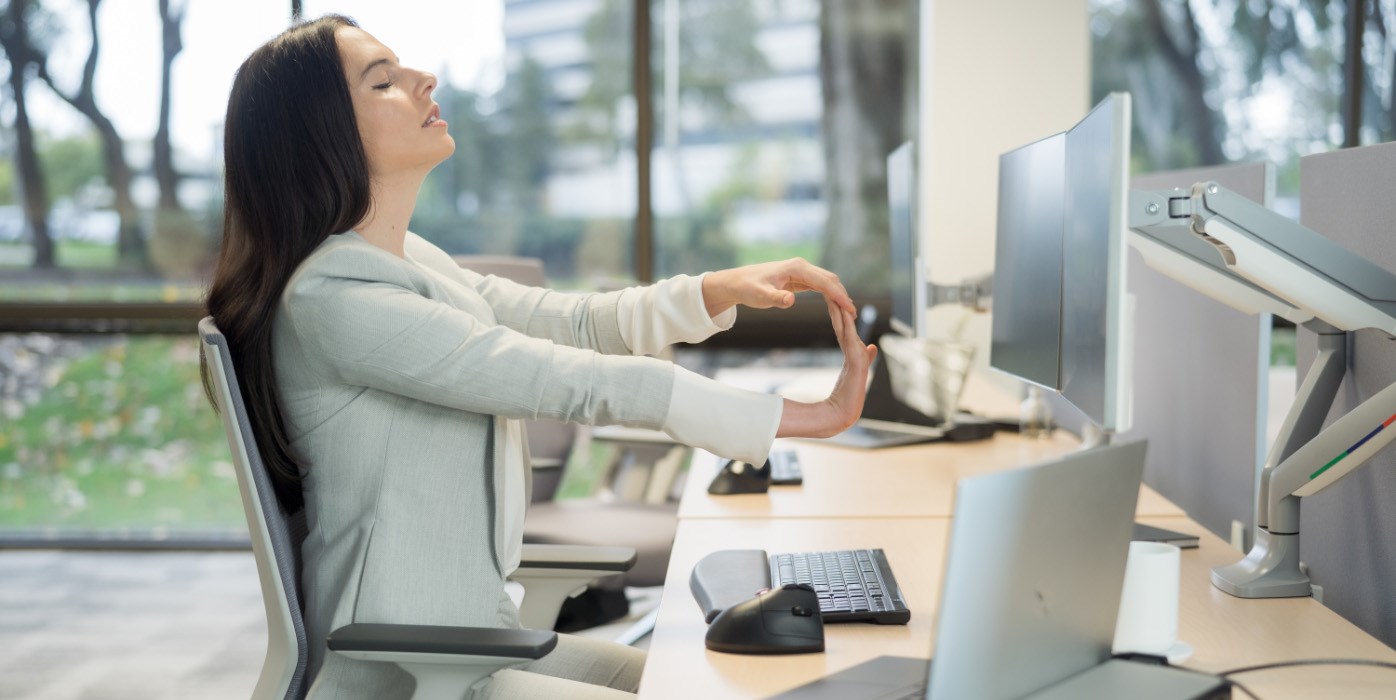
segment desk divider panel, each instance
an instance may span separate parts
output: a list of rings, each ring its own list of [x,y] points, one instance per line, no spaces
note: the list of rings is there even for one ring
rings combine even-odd
[[[1240,313],[1147,267],[1141,255],[1130,247],[1126,287],[1136,300],[1133,349],[1133,425],[1120,439],[1149,439],[1144,481],[1221,539],[1229,540],[1232,520],[1245,522],[1248,535],[1254,523],[1253,505],[1257,474],[1263,463],[1271,317]],[[1196,181],[1214,181],[1254,201],[1268,204],[1273,195],[1274,173],[1268,162],[1164,172],[1132,177],[1130,188],[1152,190],[1190,187]],[[1058,395],[1048,397],[1059,425],[1079,435],[1085,417]]]
[[[1314,582],[1324,587],[1324,604],[1389,645],[1396,646],[1396,501],[1396,449],[1379,452],[1366,466],[1324,491],[1302,500],[1301,553]],[[1389,270],[1396,270],[1396,142],[1303,157],[1301,161],[1301,223]],[[1396,380],[1396,342],[1374,329],[1348,334],[1348,371],[1329,415],[1329,423]],[[1299,382],[1315,355],[1315,336],[1301,328],[1298,341]]]

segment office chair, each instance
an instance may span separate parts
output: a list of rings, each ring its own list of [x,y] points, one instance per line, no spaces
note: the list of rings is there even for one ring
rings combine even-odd
[[[524,629],[354,623],[333,631],[327,640],[307,640],[300,596],[300,546],[307,534],[303,510],[288,514],[277,498],[252,432],[226,339],[209,316],[199,322],[201,346],[214,380],[216,399],[234,463],[263,596],[268,629],[268,650],[252,697],[256,700],[302,700],[309,688],[307,670],[309,643],[327,643],[331,650],[359,660],[394,662],[416,678],[415,698],[464,697],[475,683],[502,669],[546,656],[557,644],[557,635],[551,631],[563,599],[579,592],[591,581],[627,570],[636,562],[633,548],[524,545],[520,568],[512,578],[526,589],[520,616]]]

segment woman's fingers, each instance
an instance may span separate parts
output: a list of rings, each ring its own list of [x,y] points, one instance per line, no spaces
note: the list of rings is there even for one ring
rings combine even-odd
[[[844,311],[832,300],[826,299],[831,321],[840,349],[844,351],[845,342],[843,328],[843,319]]]
[[[833,300],[842,308],[856,313],[856,309],[845,287],[839,280],[838,276],[831,272],[818,267],[802,259],[796,258],[788,271],[790,278],[786,286],[794,290],[800,287],[819,292],[829,299]]]

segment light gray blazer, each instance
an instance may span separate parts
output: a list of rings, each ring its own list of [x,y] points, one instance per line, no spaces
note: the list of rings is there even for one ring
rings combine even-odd
[[[393,665],[350,660],[327,652],[323,641],[331,630],[352,622],[518,627],[517,610],[503,592],[500,498],[502,432],[494,417],[555,419],[590,424],[619,424],[658,429],[666,417],[674,380],[673,365],[650,358],[629,356],[616,319],[617,294],[563,294],[461,270],[447,254],[413,233],[406,234],[406,260],[376,247],[353,231],[331,236],[302,263],[288,283],[274,317],[273,356],[286,426],[293,450],[308,466],[302,476],[309,533],[302,550],[302,577],[314,698],[407,698],[414,684]]]

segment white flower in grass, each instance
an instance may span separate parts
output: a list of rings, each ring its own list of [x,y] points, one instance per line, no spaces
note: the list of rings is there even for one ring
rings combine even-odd
[[[73,510],[81,510],[85,508],[87,503],[86,496],[76,488],[76,484],[72,480],[60,477],[53,481],[53,489],[51,496],[55,504]]]
[[[7,480],[18,480],[22,475],[22,470],[20,466],[17,462],[10,462],[5,465],[3,469],[3,477]]]
[[[124,370],[123,365],[119,362],[109,360],[109,361],[105,363],[105,372],[108,377],[117,378],[123,376]]]
[[[159,478],[167,478],[173,476],[177,470],[177,463],[171,456],[162,450],[152,449],[144,449],[142,453],[142,461],[148,468],[150,475]]]
[[[76,474],[83,476],[89,475],[95,470],[95,462],[90,458],[85,458],[78,461],[75,467]]]
[[[10,420],[18,420],[25,414],[25,407],[22,402],[14,399],[5,399],[0,405],[0,411],[3,411],[4,417]]]
[[[211,464],[210,470],[212,477],[230,480],[235,480],[236,476],[233,464],[226,461],[216,461]]]
[[[125,486],[125,491],[128,496],[132,498],[138,498],[144,494],[146,490],[146,486],[144,481],[137,479],[130,479]]]

